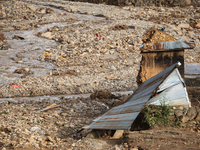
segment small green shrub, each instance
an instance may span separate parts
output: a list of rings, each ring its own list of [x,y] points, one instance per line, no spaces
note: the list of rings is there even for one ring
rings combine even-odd
[[[146,123],[149,127],[160,126],[168,126],[170,125],[170,121],[168,117],[170,115],[171,109],[169,106],[162,104],[164,105],[158,106],[145,106],[144,113],[143,111],[144,115],[144,118],[143,123]]]
[[[8,114],[8,112],[4,111],[2,112],[0,112],[0,116],[2,114]]]

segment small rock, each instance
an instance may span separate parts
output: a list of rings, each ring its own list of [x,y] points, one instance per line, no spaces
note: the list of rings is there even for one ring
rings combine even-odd
[[[200,29],[200,22],[199,22],[195,25],[195,29],[196,28]]]
[[[17,63],[22,64],[24,62],[22,61],[17,61]]]
[[[41,14],[45,14],[46,12],[46,8],[40,8],[36,10],[36,13]]]
[[[188,24],[180,24],[177,26],[183,29],[189,29],[190,27],[190,25]]]
[[[31,69],[27,68],[23,68],[21,69],[17,69],[13,72],[15,73],[22,74],[33,74],[34,73]]]
[[[200,121],[200,111],[199,111],[195,119],[196,121]]]
[[[52,142],[54,141],[49,135],[46,140]]]
[[[179,117],[183,115],[183,111],[178,109],[176,109],[174,113],[176,117]]]
[[[19,30],[26,30],[29,29],[25,26],[21,26]]]
[[[187,116],[181,116],[180,121],[184,123],[185,123],[189,121],[189,117]]]
[[[43,56],[51,56],[53,54],[48,52],[43,52]]]
[[[60,121],[55,123],[59,126],[62,126],[66,123],[64,122],[60,122]]]
[[[30,10],[35,11],[36,9],[33,5],[29,4],[27,4],[27,6]]]
[[[197,113],[196,109],[193,107],[192,107],[188,109],[187,116],[189,119],[190,120],[194,119],[196,117]]]
[[[16,35],[13,35],[15,36],[11,39],[23,40],[24,40],[24,38],[20,36]]]
[[[115,145],[114,149],[117,150],[121,150],[121,148],[117,145]]]
[[[97,135],[96,131],[93,130],[85,137],[90,138],[99,138],[98,133]]]
[[[112,139],[117,139],[122,137],[124,132],[124,130],[116,130],[115,134],[113,135]]]
[[[138,147],[133,147],[135,148],[130,148],[130,150],[138,150]]]
[[[41,37],[49,39],[52,39],[52,35],[51,32],[45,32],[47,33],[43,33],[42,32]]]

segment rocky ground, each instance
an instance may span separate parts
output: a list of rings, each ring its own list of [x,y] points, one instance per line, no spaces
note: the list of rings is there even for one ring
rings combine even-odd
[[[17,101],[12,101],[1,103],[0,120],[0,148],[4,149],[67,149],[69,150],[84,149],[92,150],[97,149],[101,150],[104,149],[114,150],[143,149],[160,149],[172,147],[176,149],[182,147],[199,149],[200,143],[199,137],[200,127],[200,113],[198,112],[199,108],[195,106],[187,111],[182,107],[176,107],[170,108],[170,112],[166,116],[170,124],[171,125],[167,125],[156,123],[151,123],[151,130],[143,130],[148,128],[143,128],[142,122],[144,118],[133,124],[133,131],[125,132],[122,138],[115,139],[115,136],[111,137],[103,133],[102,139],[95,139],[90,136],[86,136],[89,130],[81,131],[82,127],[91,123],[92,120],[104,113],[109,109],[125,102],[129,96],[114,95],[109,92],[100,91],[93,94],[86,98],[80,97],[66,98],[68,97],[63,96],[52,98],[37,98],[21,99]],[[152,110],[148,114],[152,121],[156,117],[155,112],[161,113],[163,109],[156,109],[155,106],[148,106],[147,108]],[[145,107],[141,114],[143,117],[147,107]]]
[[[189,41],[195,41],[196,45],[195,49],[185,51],[185,63],[199,63],[199,23],[200,10],[191,6],[186,8],[172,7],[135,7],[131,6],[121,7],[99,4],[63,1],[55,1],[26,1],[22,2],[12,1],[6,1],[1,4],[2,11],[1,12],[1,24],[2,30],[7,36],[5,40],[8,42],[13,50],[11,59],[6,56],[11,62],[14,67],[2,67],[2,71],[7,72],[4,78],[12,79],[12,83],[10,80],[1,86],[1,90],[0,97],[27,96],[33,96],[53,94],[62,94],[89,93],[95,90],[107,89],[113,91],[119,91],[134,90],[137,88],[136,79],[140,65],[141,57],[139,47],[142,43],[143,34],[151,27],[155,27],[159,29],[166,27],[166,33],[170,35],[174,38]],[[13,40],[16,43],[26,43],[26,47],[22,52],[22,46],[17,53],[13,44]],[[50,27],[43,25],[53,22],[62,22],[66,24],[50,26]],[[21,34],[23,39],[15,37],[15,33]],[[38,40],[27,40],[31,36],[37,39],[36,35],[38,36]],[[41,75],[42,69],[45,70],[48,66],[52,66]],[[24,30],[25,34],[12,30]],[[13,84],[21,87],[17,88],[11,87]],[[33,46],[40,44],[41,44],[37,48]],[[42,62],[46,66],[41,66]],[[78,14],[86,14],[81,16]],[[16,63],[20,64],[16,67]],[[43,40],[46,44],[44,46]]]
[[[101,4],[96,4],[55,0],[42,0],[38,1],[32,0],[20,1],[12,0],[8,1],[0,0],[0,77],[0,97],[8,99],[12,97],[64,94],[91,93],[96,90],[123,91],[135,90],[137,87],[136,79],[140,66],[141,57],[139,48],[143,41],[143,36],[149,28],[154,27],[158,29],[165,27],[166,33],[176,39],[188,41],[194,41],[196,45],[195,49],[185,50],[185,63],[196,63],[200,64],[200,9],[192,6],[184,7],[141,7],[127,6],[123,7]],[[147,140],[141,142],[139,138],[139,144],[131,145],[131,140],[119,141],[112,141],[98,140],[83,138],[76,132],[93,119],[107,110],[106,106],[111,107],[117,105],[116,102],[125,101],[125,97],[111,99],[81,98],[69,99],[64,97],[60,97],[52,100],[35,98],[16,101],[1,104],[0,116],[2,121],[0,124],[0,148],[6,149],[19,148],[26,148],[63,149],[107,149],[126,149],[135,148],[139,149]],[[195,133],[187,131],[182,135],[190,137],[195,134],[196,139],[199,135],[199,128],[192,128],[200,124],[197,120],[193,124],[193,120],[187,124],[191,124],[190,129]],[[52,104],[57,108],[44,111],[41,110]],[[193,147],[198,149],[199,143],[197,139]],[[157,131],[151,137],[152,140],[157,135]],[[178,138],[180,142],[184,142],[183,138]],[[166,134],[172,137],[171,131]],[[157,143],[151,144],[160,148]],[[162,136],[165,132],[159,132]]]

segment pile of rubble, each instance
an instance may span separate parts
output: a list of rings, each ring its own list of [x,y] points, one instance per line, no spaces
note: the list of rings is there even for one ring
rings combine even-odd
[[[79,129],[80,131],[84,125],[88,124],[96,117],[100,115],[106,111],[111,107],[115,106],[118,102],[124,102],[127,98],[127,96],[121,96],[116,99],[110,98],[111,94],[108,92],[100,92],[92,94],[92,98],[70,98],[60,97],[56,99],[42,99],[42,98],[35,100],[21,100],[17,102],[8,102],[0,104],[1,108],[0,115],[0,148],[6,147],[7,148],[26,148],[30,147],[41,148],[72,149],[76,149],[76,147],[83,148],[88,146],[93,148],[86,143],[91,139],[79,139],[83,136],[83,133],[78,133]],[[101,94],[101,99],[97,98]],[[109,147],[113,145],[107,145]]]
[[[54,22],[67,21],[64,27],[55,26],[34,34],[46,39],[56,41],[58,45],[53,47],[45,48],[39,57],[34,58],[42,62],[51,63],[56,66],[43,76],[36,77],[36,74],[31,71],[20,79],[5,85],[1,87],[0,97],[27,96],[34,96],[46,94],[58,94],[85,93],[92,92],[96,89],[108,89],[113,91],[134,90],[138,87],[135,79],[139,71],[141,57],[139,48],[142,43],[143,34],[151,27],[159,29],[165,27],[166,33],[175,39],[164,38],[161,40],[171,40],[178,39],[186,41],[194,40],[197,48],[185,51],[185,63],[199,63],[199,47],[198,22],[199,10],[192,7],[186,8],[180,8],[176,7],[172,8],[148,7],[135,7],[129,6],[123,7],[119,7],[101,4],[96,4],[76,2],[51,0],[45,1],[36,1],[28,0],[23,2],[13,1],[7,1],[1,4],[3,18],[0,24],[3,31],[11,31],[11,27],[14,29],[40,29],[43,24]],[[80,20],[81,17],[72,17],[72,15],[86,14],[92,19],[89,21]],[[18,74],[20,69],[23,74],[23,68],[28,68],[28,70],[34,70],[27,65],[26,67],[16,69],[12,73]],[[163,22],[151,19],[152,17],[161,18],[166,18]],[[95,20],[89,15],[100,16]],[[15,63],[24,63],[21,59]],[[14,88],[10,85],[16,85],[20,88]],[[157,42],[156,38],[150,42]],[[11,58],[14,60],[18,60],[18,58]],[[157,33],[162,33],[158,29]],[[6,16],[13,16],[11,17],[6,18]],[[6,38],[7,41],[12,39]],[[164,16],[172,16],[167,18]],[[94,10],[94,5],[96,6]]]
[[[144,44],[145,43],[153,43],[164,42],[171,41],[175,41],[176,39],[172,37],[169,35],[168,35],[164,32],[160,30],[154,28],[150,28],[144,35],[142,40]]]
[[[115,106],[125,102],[129,96],[116,96],[113,98],[114,94],[113,96],[110,92],[98,91],[89,97],[91,98],[67,98],[63,97],[46,99],[44,98],[39,98],[36,100],[25,100],[21,99],[21,100],[17,102],[12,101],[0,104],[1,108],[0,115],[0,148],[45,148],[50,149],[54,148],[59,149],[67,149],[71,150],[79,148],[79,149],[83,149],[87,147],[87,149],[97,149],[99,148],[106,149],[118,147],[127,149],[129,147],[125,141],[123,144],[114,145],[105,141],[86,138],[85,137],[88,133],[88,131],[84,132],[80,132],[83,126],[90,124],[92,120],[104,113],[109,109]],[[181,127],[185,129],[187,128],[193,131],[199,132],[200,128],[199,119],[200,113],[193,107],[187,111],[182,107],[173,107],[172,106],[170,116],[167,117],[174,123],[172,127]],[[153,111],[148,115],[153,115],[156,109],[155,106],[148,106]],[[180,118],[180,121],[176,124],[175,118]],[[106,139],[113,138],[117,137],[110,137],[106,136]],[[140,128],[140,123],[136,126]],[[150,116],[151,119],[156,116]],[[157,128],[160,126],[153,126]],[[96,141],[98,144],[95,146]],[[86,137],[92,137],[91,135]],[[189,118],[186,120],[185,118]],[[105,138],[105,136],[101,138]]]

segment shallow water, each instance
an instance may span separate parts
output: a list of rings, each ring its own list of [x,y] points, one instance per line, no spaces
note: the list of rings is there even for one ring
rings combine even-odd
[[[68,22],[56,23],[52,23],[39,26],[39,28],[34,28],[33,30],[29,29],[30,30],[16,31],[4,32],[4,34],[11,48],[7,50],[1,50],[0,53],[0,87],[15,80],[19,79],[24,75],[22,74],[18,74],[13,72],[17,69],[24,68],[30,68],[34,73],[34,74],[30,76],[39,76],[44,75],[51,71],[53,69],[54,65],[55,64],[44,62],[39,61],[39,56],[42,55],[42,52],[49,48],[56,48],[58,44],[57,42],[53,40],[49,40],[45,38],[41,38],[35,35],[39,32],[45,32],[49,27],[49,29],[55,26],[59,27],[72,25],[73,24],[77,24],[82,22],[86,20],[95,21],[106,19],[101,17],[97,17],[90,15],[75,14],[69,13],[65,11],[53,8],[52,9],[57,13],[62,13],[62,12],[66,13],[67,18],[68,17],[74,17],[78,20],[71,24],[68,24]],[[20,54],[25,57],[21,59],[22,63],[18,63],[18,62],[13,60],[12,58],[13,58],[17,59],[16,54]],[[24,40],[21,40],[11,39],[15,36],[13,35],[17,35],[24,38]],[[29,59],[32,57],[34,59]]]
[[[61,97],[70,98],[76,98],[81,97],[86,98],[90,97],[90,95],[91,93],[87,94],[83,94],[69,95],[52,95],[44,96],[28,97],[22,97],[6,98],[0,98],[0,103],[5,102],[18,102],[26,100],[31,100],[38,101],[42,100],[47,99],[51,101],[52,100],[57,100],[59,101]],[[130,95],[134,92],[132,91],[121,91],[119,92],[112,92],[112,94],[117,95]]]

